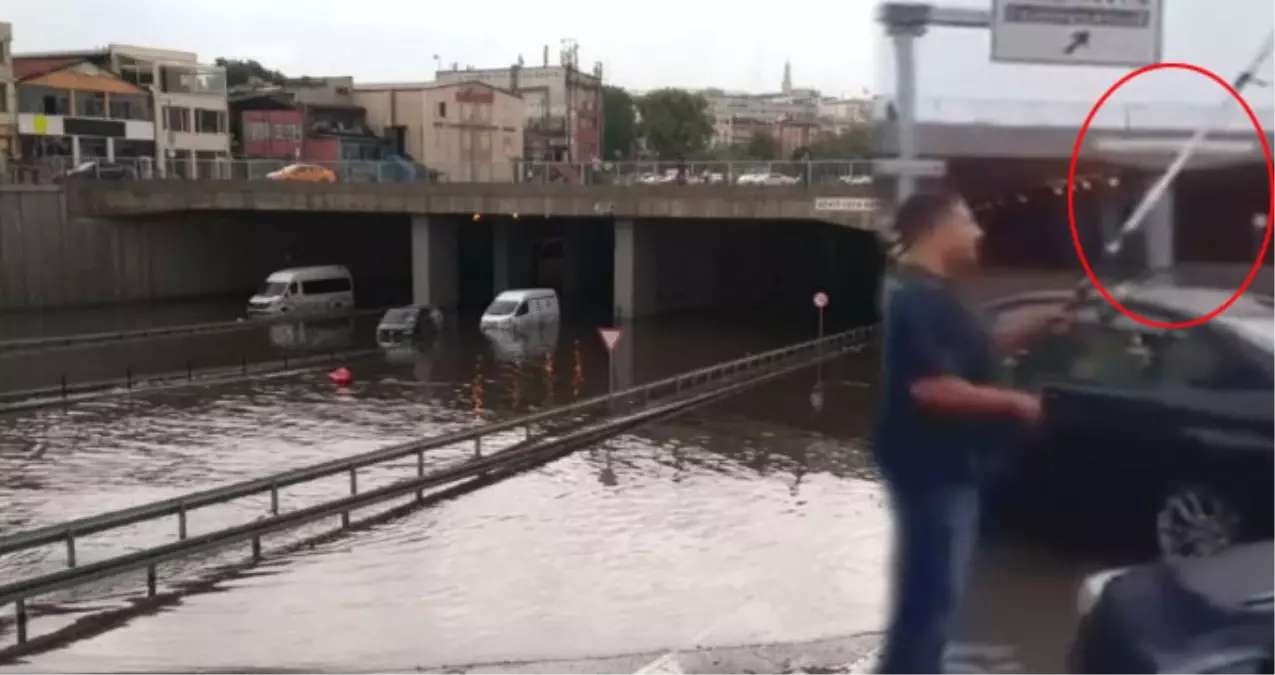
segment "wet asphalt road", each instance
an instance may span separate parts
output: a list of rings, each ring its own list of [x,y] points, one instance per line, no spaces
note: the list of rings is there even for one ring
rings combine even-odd
[[[890,522],[864,442],[874,399],[875,354],[870,350],[816,372],[802,373],[679,419],[643,428],[483,490],[267,563],[113,630],[1,668],[7,672],[217,670],[426,670],[631,672],[675,649],[685,653],[656,665],[661,672],[729,672],[851,667],[872,648],[884,617]],[[319,371],[276,379],[138,395],[0,418],[0,528],[10,532],[338,457],[602,392],[606,385],[606,359],[591,326],[564,330],[547,344],[496,345],[464,331],[421,350],[386,354],[350,364],[358,380],[349,391],[334,390]],[[954,670],[1058,670],[1072,619],[1075,583],[1093,565],[1015,544],[983,551]],[[679,321],[636,330],[640,381],[809,337],[804,329],[755,323]],[[33,620],[35,635],[122,604],[142,585],[128,576],[45,601],[63,613]],[[83,540],[78,555],[85,562],[173,539],[172,523],[151,523]],[[192,534],[250,520],[267,511],[263,500],[248,500],[202,510],[191,518]],[[344,477],[289,489],[285,507],[304,506],[345,492]],[[63,551],[0,559],[4,576],[58,569]],[[169,587],[207,574],[199,564],[179,564],[160,572]],[[360,476],[360,487],[375,488],[415,470],[407,464]],[[817,378],[828,388],[823,410],[812,409],[809,394]],[[0,627],[0,644],[12,643],[12,625]]]

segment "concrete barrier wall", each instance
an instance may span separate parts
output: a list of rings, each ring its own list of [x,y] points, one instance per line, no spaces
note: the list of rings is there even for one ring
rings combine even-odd
[[[287,266],[336,263],[350,265],[357,284],[400,281],[410,275],[406,242],[406,217],[375,216],[375,221],[342,214],[182,214],[114,219],[69,215],[63,193],[54,187],[0,187],[0,310],[35,309],[236,294],[248,294],[269,272]]]

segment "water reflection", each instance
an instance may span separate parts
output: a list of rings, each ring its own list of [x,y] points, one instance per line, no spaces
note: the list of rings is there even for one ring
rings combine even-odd
[[[356,324],[353,317],[338,317],[332,318],[273,324],[268,329],[271,346],[287,350],[305,350],[344,349],[354,344]]]

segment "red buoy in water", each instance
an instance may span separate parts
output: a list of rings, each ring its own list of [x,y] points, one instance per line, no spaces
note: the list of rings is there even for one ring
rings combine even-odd
[[[347,386],[353,381],[353,374],[347,367],[340,367],[327,374],[329,381],[338,386]]]

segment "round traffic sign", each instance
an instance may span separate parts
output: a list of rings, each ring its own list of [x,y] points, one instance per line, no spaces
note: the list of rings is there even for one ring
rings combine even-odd
[[[822,292],[817,292],[813,298],[813,302],[816,308],[823,309],[828,305],[829,299],[826,293]]]

